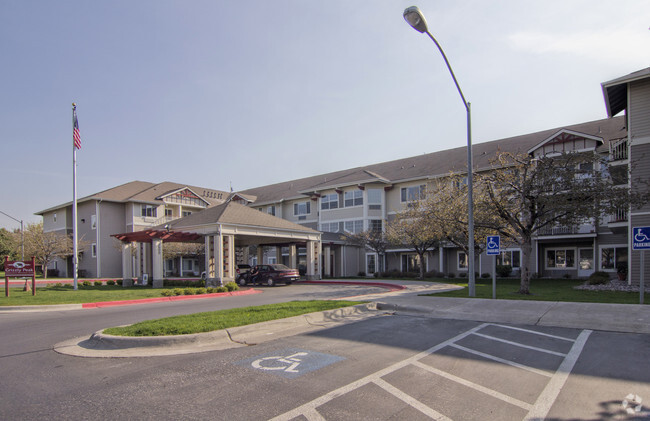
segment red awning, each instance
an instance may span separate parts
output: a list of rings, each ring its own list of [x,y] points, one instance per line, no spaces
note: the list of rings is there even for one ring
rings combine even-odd
[[[143,230],[145,231],[140,231],[118,234],[113,234],[112,236],[123,242],[133,242],[150,243],[154,239],[161,239],[165,242],[195,242],[203,237],[202,235],[194,233],[178,232],[163,230]]]

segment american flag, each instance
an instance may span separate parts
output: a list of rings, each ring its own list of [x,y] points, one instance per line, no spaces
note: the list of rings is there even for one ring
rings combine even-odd
[[[77,150],[81,148],[81,144],[79,128],[76,112],[76,108],[73,111],[73,138],[74,146]]]

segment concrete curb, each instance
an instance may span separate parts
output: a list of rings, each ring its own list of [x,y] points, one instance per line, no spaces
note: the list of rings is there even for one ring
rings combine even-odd
[[[89,337],[76,338],[56,344],[53,349],[60,354],[87,357],[142,357],[184,354],[227,349],[258,344],[282,337],[329,328],[342,324],[361,320],[381,314],[373,303],[366,304],[307,314],[276,320],[210,332],[194,334],[152,337],[129,337],[108,335],[99,330]]]

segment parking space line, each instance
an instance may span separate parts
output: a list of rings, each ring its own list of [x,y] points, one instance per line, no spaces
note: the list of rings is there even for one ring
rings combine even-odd
[[[518,363],[475,350],[456,344],[451,344],[450,346],[461,350],[465,352],[480,356],[484,358],[488,359],[508,365],[529,371],[530,372],[541,375],[547,377],[552,377],[553,373]]]
[[[382,379],[376,379],[372,381],[375,384],[412,407],[418,410],[424,414],[436,420],[447,421],[452,421],[451,419],[438,412],[390,384]]]
[[[271,419],[271,421],[286,421],[291,420],[310,411],[336,398],[359,388],[384,376],[407,366],[453,343],[473,334],[479,330],[489,325],[488,323],[483,323],[456,336],[440,343],[428,349],[376,372],[332,391],[283,414],[277,416]]]
[[[542,348],[530,346],[515,342],[510,341],[492,336],[479,333],[475,333],[475,335],[488,339],[500,342],[519,347],[533,350],[546,353],[563,357],[566,357],[567,354],[549,350]]]
[[[315,408],[311,408],[313,409],[307,411],[302,415],[309,421],[326,421],[326,420]]]
[[[525,418],[525,420],[541,420],[545,419],[565,383],[584,347],[585,343],[592,332],[591,330],[583,330],[578,337],[566,357],[560,365],[555,374],[548,383]]]
[[[412,363],[413,365],[450,380],[483,393],[526,410],[530,410],[533,406],[530,404],[509,396],[488,388],[472,382],[435,368],[418,361]]]
[[[525,329],[517,327],[505,325],[495,324],[490,324],[493,326],[509,329],[533,334],[547,337],[555,339],[567,341],[571,342],[575,342],[576,339],[563,337],[561,336],[553,335],[528,329]]]

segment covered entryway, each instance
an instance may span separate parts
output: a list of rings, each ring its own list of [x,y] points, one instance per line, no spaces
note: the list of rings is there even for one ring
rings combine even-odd
[[[163,270],[162,248],[164,242],[176,241],[183,242],[203,241],[205,245],[205,268],[209,284],[217,285],[235,279],[236,273],[236,248],[252,245],[262,246],[289,247],[289,267],[298,268],[297,247],[306,248],[306,279],[320,279],[321,233],[317,231],[247,207],[232,201],[190,215],[151,230],[112,235],[122,241],[123,259],[123,278],[128,279],[145,272],[141,271],[150,267],[154,286],[162,286]],[[133,248],[133,243],[150,244],[149,248]]]

